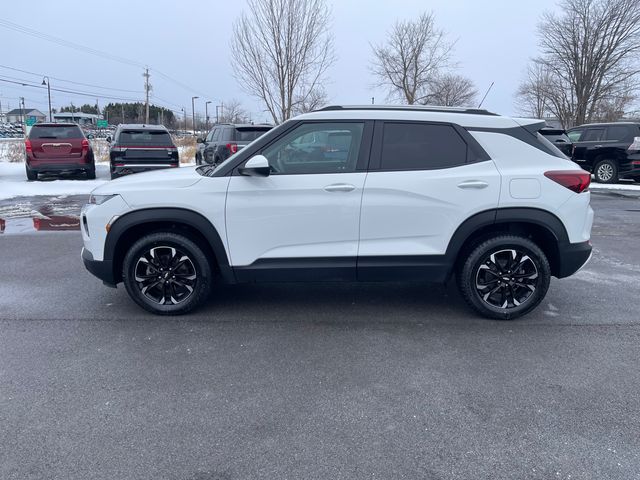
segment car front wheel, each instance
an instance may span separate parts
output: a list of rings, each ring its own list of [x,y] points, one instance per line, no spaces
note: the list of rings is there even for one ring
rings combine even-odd
[[[490,318],[505,320],[515,319],[530,312],[545,298],[550,282],[551,272],[548,260],[543,251],[532,241],[524,237],[513,235],[502,235],[490,239],[477,246],[465,261],[458,273],[458,282],[461,294],[472,308],[481,315]]]
[[[135,242],[126,254],[123,264],[123,278],[126,289],[131,298],[143,308],[153,313],[163,315],[175,315],[187,313],[202,304],[208,297],[212,283],[212,270],[207,256],[197,244],[185,236],[173,233],[158,232],[146,236]]]

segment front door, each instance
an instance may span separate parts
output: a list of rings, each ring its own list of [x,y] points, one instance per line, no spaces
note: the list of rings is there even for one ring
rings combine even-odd
[[[230,259],[239,280],[248,281],[267,279],[300,280],[355,279],[361,199],[366,176],[365,165],[370,149],[361,147],[369,135],[364,122],[317,122],[302,123],[263,149],[261,154],[268,158],[272,173],[267,177],[257,177],[234,174],[229,184],[226,207],[226,222]]]

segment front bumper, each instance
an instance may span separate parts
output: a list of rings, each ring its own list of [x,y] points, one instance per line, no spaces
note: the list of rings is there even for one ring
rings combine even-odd
[[[559,266],[557,274],[557,278],[564,278],[572,275],[582,268],[590,260],[592,253],[592,247],[589,241],[585,242],[560,245],[559,250]]]
[[[115,288],[116,286],[113,270],[111,262],[94,260],[92,253],[90,251],[83,247],[81,256],[86,269],[95,276],[101,280],[102,280],[105,285]]]

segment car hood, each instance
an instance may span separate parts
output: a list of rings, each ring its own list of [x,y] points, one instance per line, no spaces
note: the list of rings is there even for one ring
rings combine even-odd
[[[160,190],[164,191],[179,188],[185,188],[193,185],[202,179],[202,176],[196,172],[196,166],[190,167],[170,168],[140,173],[132,174],[113,180],[95,189],[92,193],[101,195],[118,194],[133,191],[156,191]]]

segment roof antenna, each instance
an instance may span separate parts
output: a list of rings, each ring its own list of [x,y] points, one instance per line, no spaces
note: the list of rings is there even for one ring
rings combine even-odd
[[[477,108],[480,109],[486,98],[494,85],[495,82],[492,82],[481,101]]]

